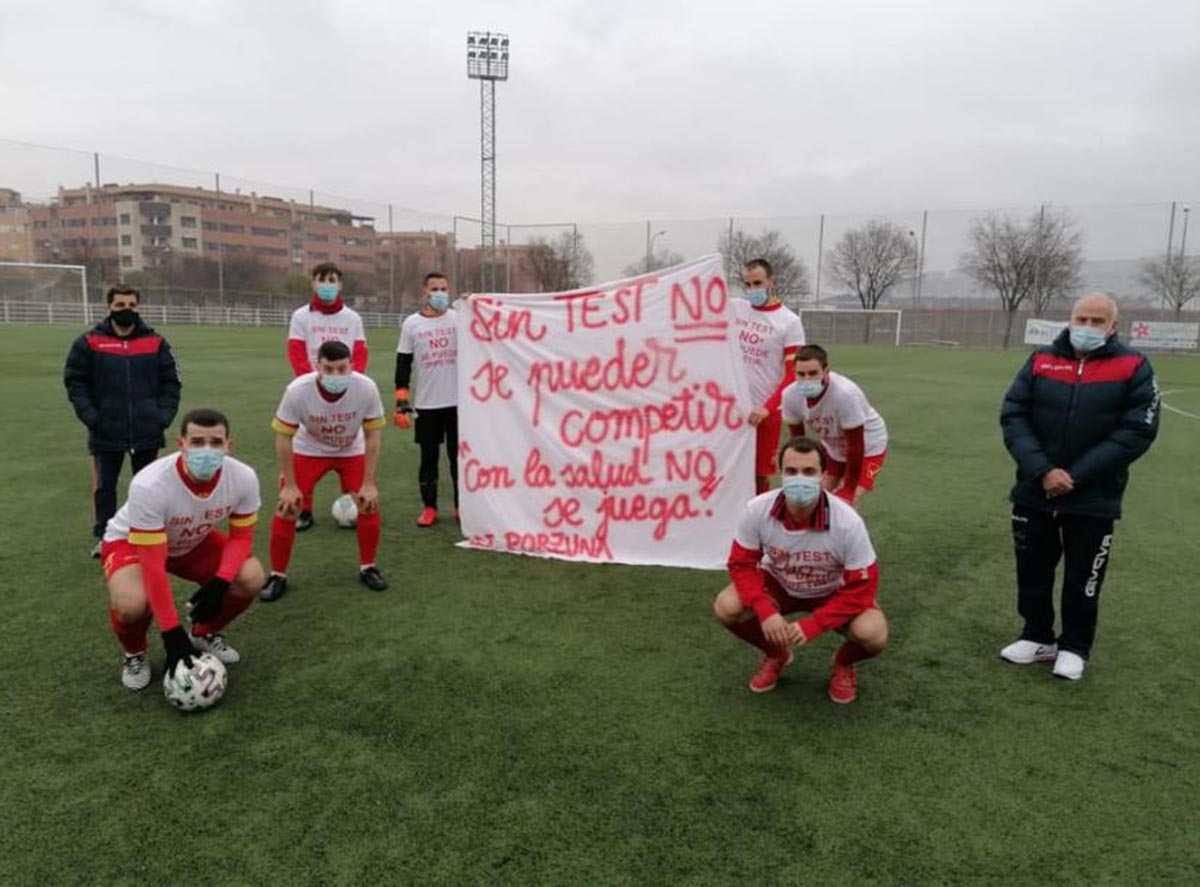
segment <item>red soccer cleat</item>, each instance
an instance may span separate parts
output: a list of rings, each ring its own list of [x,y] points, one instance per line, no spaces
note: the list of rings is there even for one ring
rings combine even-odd
[[[775,688],[782,670],[794,662],[794,653],[789,647],[783,655],[764,656],[757,670],[749,682],[748,686],[751,691],[757,693],[765,693]]]
[[[852,664],[847,666],[839,665],[835,660],[828,690],[829,696],[832,701],[839,704],[848,704],[854,702],[857,696],[856,681],[856,667]]]
[[[425,507],[416,522],[419,527],[427,528],[433,526],[437,520],[437,508]]]

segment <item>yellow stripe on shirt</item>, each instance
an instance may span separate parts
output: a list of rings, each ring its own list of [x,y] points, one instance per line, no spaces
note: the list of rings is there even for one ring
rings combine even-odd
[[[274,417],[271,424],[272,428],[275,432],[289,436],[294,436],[297,432],[298,426],[287,423],[276,417]]]
[[[374,430],[382,428],[386,425],[386,420],[382,417],[363,420],[362,427],[366,430]]]
[[[133,545],[146,546],[152,546],[162,544],[167,544],[168,538],[164,529],[150,531],[140,530],[131,530],[128,537],[129,543]]]
[[[252,514],[244,515],[232,514],[229,519],[229,524],[231,528],[242,528],[256,525],[258,518],[257,512]]]

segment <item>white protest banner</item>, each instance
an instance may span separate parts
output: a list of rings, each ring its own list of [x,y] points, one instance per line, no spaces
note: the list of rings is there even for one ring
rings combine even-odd
[[[1139,348],[1193,350],[1197,348],[1200,337],[1200,323],[1149,321],[1135,321],[1131,323],[1130,344]]]
[[[581,561],[722,568],[742,509],[753,494],[754,431],[747,424],[749,395],[720,257],[713,256],[630,280],[567,293],[470,295],[458,311],[459,482],[464,546]]]
[[[1051,344],[1067,325],[1066,321],[1049,321],[1030,317],[1026,322],[1024,337],[1025,344],[1032,345],[1046,345]]]

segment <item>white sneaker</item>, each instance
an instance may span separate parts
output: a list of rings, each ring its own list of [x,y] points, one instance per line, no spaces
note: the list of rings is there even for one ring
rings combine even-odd
[[[1044,644],[1022,639],[1008,645],[1000,651],[1000,657],[1008,662],[1016,664],[1032,664],[1038,662],[1054,660],[1058,652],[1056,644]]]
[[[1076,681],[1082,678],[1086,662],[1083,658],[1074,653],[1065,650],[1058,653],[1053,670],[1055,676],[1069,680]]]
[[[235,649],[228,645],[222,634],[213,634],[202,636],[192,634],[191,639],[194,646],[202,652],[210,653],[223,663],[227,665],[240,662],[240,655]]]
[[[143,653],[125,656],[121,674],[121,681],[124,686],[133,691],[139,691],[145,689],[151,681],[151,670],[147,655],[144,651]]]

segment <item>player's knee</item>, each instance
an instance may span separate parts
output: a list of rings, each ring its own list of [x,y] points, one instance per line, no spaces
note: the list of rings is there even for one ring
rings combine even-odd
[[[131,596],[111,601],[110,607],[119,621],[127,625],[135,625],[143,621],[149,613],[148,603],[144,600],[139,600]]]
[[[888,622],[880,609],[870,609],[859,615],[853,622],[848,633],[852,641],[872,653],[878,653],[884,650],[888,642]]]
[[[250,557],[242,565],[233,584],[234,590],[242,596],[250,596],[257,595],[266,581],[265,571],[260,561],[254,557]]]
[[[712,605],[713,613],[716,619],[724,624],[732,624],[738,621],[744,612],[744,608],[733,586],[728,586],[715,597]]]

